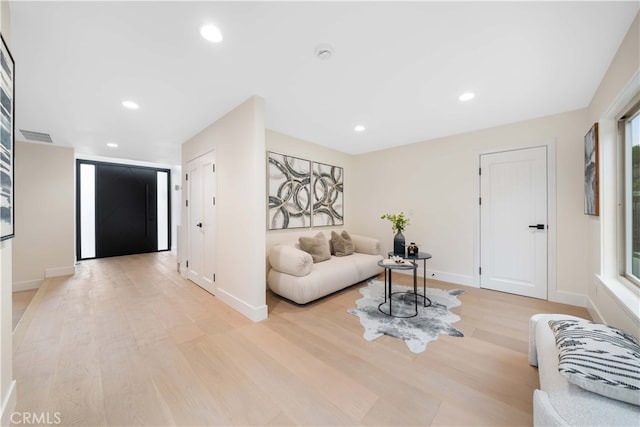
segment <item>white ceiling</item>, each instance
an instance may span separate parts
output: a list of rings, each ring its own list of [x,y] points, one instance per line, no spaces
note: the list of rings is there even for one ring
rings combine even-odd
[[[639,2],[378,2],[130,2],[37,2],[11,1],[11,49],[16,65],[16,136],[22,139],[19,129],[49,133],[55,144],[74,147],[80,153],[179,165],[181,143],[254,94],[265,98],[267,128],[348,153],[361,153],[587,107],[639,8]],[[216,23],[225,37],[221,44],[211,44],[200,37],[198,28],[205,23]],[[314,49],[321,43],[329,43],[335,51],[331,60],[318,60]],[[129,98],[141,105],[137,111],[126,110],[120,103]],[[462,104],[457,97],[468,90],[476,93],[474,100]],[[366,125],[366,131],[357,134],[353,129],[356,124]],[[107,148],[108,141],[120,144],[118,149]]]

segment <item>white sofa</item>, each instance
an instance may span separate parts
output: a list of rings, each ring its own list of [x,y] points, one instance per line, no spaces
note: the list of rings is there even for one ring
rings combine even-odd
[[[554,334],[548,323],[550,320],[581,319],[570,315],[554,314],[536,314],[530,318],[529,345],[529,364],[538,367],[540,383],[540,389],[534,391],[533,404],[534,426],[640,426],[640,407],[635,405],[606,397],[584,389],[568,381],[558,370],[558,353]]]
[[[310,254],[301,250],[298,241],[289,242],[275,245],[269,249],[268,257],[270,269],[267,276],[267,284],[274,293],[299,304],[305,304],[377,275],[384,270],[376,264],[382,259],[380,240],[358,235],[350,235],[354,246],[354,254],[339,257],[332,255],[330,259],[322,262],[314,263]]]

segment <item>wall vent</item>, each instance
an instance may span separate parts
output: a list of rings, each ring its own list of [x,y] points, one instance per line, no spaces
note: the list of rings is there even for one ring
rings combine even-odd
[[[41,142],[52,143],[52,140],[50,135],[46,133],[37,132],[24,130],[20,130],[20,131],[26,140],[30,141]]]

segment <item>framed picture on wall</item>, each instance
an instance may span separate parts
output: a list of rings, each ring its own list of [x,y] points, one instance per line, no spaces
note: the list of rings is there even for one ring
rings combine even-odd
[[[285,229],[311,227],[311,209],[310,194],[311,172],[311,161],[272,152],[268,152],[268,230]]]
[[[344,176],[344,169],[341,167],[329,165],[321,163],[313,163],[313,184],[312,191],[313,213],[312,219],[314,227],[319,226],[335,226],[344,224],[344,203],[343,198]]]
[[[3,37],[0,33],[1,44],[0,49],[0,221],[1,241],[14,237],[14,153],[14,97],[15,93],[14,86],[14,62]]]
[[[595,123],[585,136],[584,139],[585,152],[584,150],[585,190],[585,214],[599,216],[599,185],[598,162],[598,123]]]

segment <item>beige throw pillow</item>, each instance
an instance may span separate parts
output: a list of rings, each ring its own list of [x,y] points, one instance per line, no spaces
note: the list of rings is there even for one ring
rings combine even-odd
[[[331,259],[331,254],[329,246],[329,241],[325,238],[323,233],[319,232],[316,236],[312,237],[299,237],[299,243],[302,250],[310,254],[312,258],[314,263],[322,262]]]
[[[331,241],[334,251],[335,255],[339,257],[342,256],[346,256],[350,255],[354,253],[354,245],[349,234],[345,231],[342,232],[340,236],[336,231],[332,231],[331,237]]]

